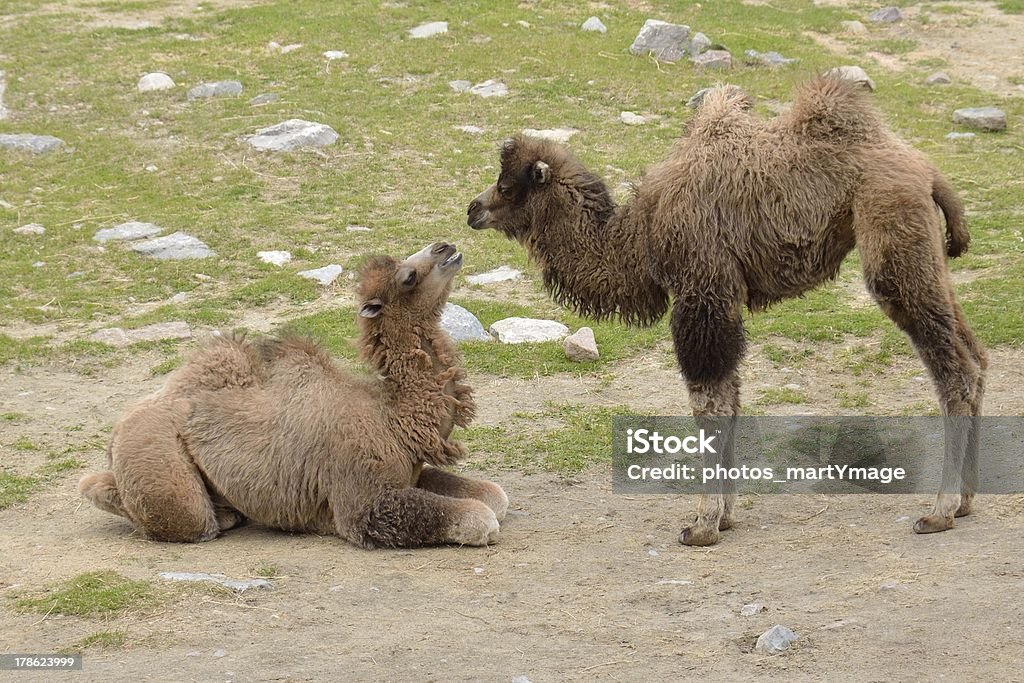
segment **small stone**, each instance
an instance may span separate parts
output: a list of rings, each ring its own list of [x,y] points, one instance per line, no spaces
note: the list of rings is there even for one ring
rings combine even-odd
[[[603,34],[607,32],[607,28],[599,18],[595,16],[590,16],[581,26],[581,30],[587,32],[597,32]]]
[[[32,264],[33,269],[34,268],[40,268],[45,267],[46,263],[42,261],[37,261]]]
[[[750,603],[742,606],[740,610],[740,616],[753,616],[767,611],[767,607],[765,605],[758,603]]]
[[[966,125],[986,131],[1003,131],[1007,128],[1006,114],[1000,109],[993,107],[984,107],[982,108],[967,108],[955,110],[953,114],[953,122],[959,124]]]
[[[580,362],[597,360],[600,356],[593,331],[590,327],[581,327],[577,332],[567,337],[564,341],[564,349],[566,356],[569,360]]]
[[[798,62],[800,59],[792,58],[785,58],[780,53],[772,51],[763,53],[750,49],[745,52],[745,58],[748,64],[757,64],[770,67],[778,67]]]
[[[251,579],[241,580],[228,578],[223,574],[211,574],[199,572],[160,572],[158,577],[174,582],[210,582],[217,583],[240,593],[252,589],[273,589],[272,583],[265,579]],[[215,654],[214,656],[224,656],[223,654],[219,655]],[[224,652],[222,649],[217,652]]]
[[[13,229],[13,233],[21,235],[41,235],[45,234],[45,229],[41,224],[32,223]]]
[[[479,135],[485,133],[484,129],[477,126],[471,125],[462,125],[456,127],[456,129],[469,134],[475,135]]]
[[[292,260],[292,256],[290,252],[286,251],[262,251],[257,252],[257,256],[262,262],[277,266],[283,266]]]
[[[504,265],[489,271],[482,273],[466,276],[466,280],[471,284],[480,285],[520,279],[522,275],[521,271],[514,269],[509,266]]]
[[[569,328],[557,321],[512,317],[494,322],[490,328],[490,332],[497,337],[500,342],[510,344],[516,344],[528,342],[540,342],[560,340],[568,335]]]
[[[756,651],[768,654],[775,654],[783,651],[789,647],[789,645],[800,637],[790,629],[782,625],[776,625],[759,636],[754,648]]]
[[[203,654],[199,651],[191,651],[186,653],[185,657],[198,657],[202,655]]]
[[[513,677],[511,683],[532,683],[528,677],[524,675],[518,675]]]
[[[517,20],[516,23],[520,27],[529,29],[531,26],[528,21],[522,20]]]
[[[264,151],[291,151],[308,148],[321,148],[332,144],[340,137],[332,128],[324,124],[297,119],[291,119],[275,125],[257,130],[255,134],[248,137],[247,142],[253,148]]]
[[[696,32],[690,42],[690,51],[691,57],[700,54],[711,48],[712,43],[710,38],[701,32]]]
[[[230,80],[201,84],[190,89],[187,94],[187,100],[203,99],[221,96],[236,96],[242,94],[243,86],[239,81]]]
[[[854,65],[845,65],[843,66],[835,67],[826,72],[826,75],[837,77],[842,80],[854,82],[859,84],[871,91],[875,91],[875,84],[862,67]]]
[[[454,80],[449,82],[450,88],[456,92],[466,92],[470,90],[473,86],[472,82],[467,80]]]
[[[901,21],[903,17],[901,11],[896,7],[885,7],[877,10],[868,15],[868,20],[875,23],[893,23]]]
[[[493,337],[488,334],[478,319],[465,308],[449,302],[443,309],[440,323],[443,330],[456,342],[471,341],[493,341]]]
[[[366,226],[356,225],[349,225],[345,228],[347,232],[372,232],[371,228]]]
[[[476,84],[469,89],[469,92],[484,98],[497,97],[501,97],[508,94],[508,89],[506,85],[499,81],[489,79],[489,80]]]
[[[694,64],[700,68],[709,69],[729,69],[732,65],[732,55],[726,50],[708,50],[690,59]]]
[[[0,134],[0,148],[4,148],[22,151],[26,151],[38,154],[46,154],[59,148],[63,143],[62,139],[47,135],[21,134]]]
[[[344,269],[339,265],[335,264],[331,264],[320,268],[298,272],[298,275],[305,278],[314,280],[325,286],[332,284],[342,273]]]
[[[303,44],[294,44],[282,45],[274,41],[268,42],[268,48],[270,51],[282,54],[287,54],[303,47]]]
[[[144,170],[151,173],[157,171],[158,167],[152,164],[149,164],[145,166]]]
[[[322,56],[329,61],[331,61],[348,58],[350,56],[347,52],[339,50],[330,50],[322,53]]]
[[[174,260],[207,258],[216,254],[202,241],[190,235],[180,232],[176,232],[169,235],[146,240],[132,246],[132,250],[138,253],[162,260]]]
[[[844,32],[856,35],[864,35],[868,33],[868,29],[862,22],[855,20],[848,21],[842,21],[840,24]]]
[[[164,229],[154,224],[135,221],[130,221],[116,226],[112,228],[101,229],[94,234],[93,239],[98,242],[103,243],[109,241],[129,241],[152,237],[159,234]]]
[[[889,591],[894,590],[898,587],[898,583],[894,580],[883,581],[879,586],[879,591]]]
[[[159,72],[153,72],[145,75],[138,81],[137,88],[139,92],[159,91],[173,89],[176,85],[173,79],[165,73]]]
[[[562,144],[566,144],[572,136],[580,131],[574,129],[559,128],[557,129],[532,129],[528,128],[522,130],[522,134],[525,136],[549,140]]]
[[[943,72],[936,72],[926,78],[925,83],[928,85],[946,85],[952,82],[949,76]]]
[[[262,106],[276,101],[280,99],[280,96],[276,93],[262,93],[250,99],[248,103],[252,106]]]
[[[646,118],[631,111],[622,111],[619,116],[621,122],[627,125],[635,126],[646,124]]]
[[[212,655],[215,658],[222,658],[226,656],[226,651],[222,649],[218,649],[213,652]]]
[[[801,385],[797,383],[788,383],[781,388],[790,390],[795,391],[801,390]]]
[[[686,56],[690,50],[690,42],[689,37],[690,27],[652,19],[647,19],[628,50],[631,54],[643,56],[653,55],[656,60],[667,62],[674,62]]]
[[[442,21],[425,23],[408,30],[409,36],[414,39],[425,38],[449,32],[448,31],[448,22]]]
[[[185,292],[178,292],[170,298],[170,301],[177,304],[184,303],[189,300],[189,295]]]

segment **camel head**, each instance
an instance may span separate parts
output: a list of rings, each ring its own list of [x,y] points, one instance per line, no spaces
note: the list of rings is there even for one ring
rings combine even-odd
[[[386,320],[398,320],[404,323],[421,324],[429,320],[437,320],[446,302],[455,276],[462,264],[462,256],[452,244],[437,241],[402,261],[386,256],[377,256],[370,259],[362,268],[357,293],[357,301],[360,321],[365,324],[380,323]]]

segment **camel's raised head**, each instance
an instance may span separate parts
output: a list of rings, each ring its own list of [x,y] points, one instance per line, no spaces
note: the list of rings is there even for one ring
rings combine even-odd
[[[362,267],[357,294],[357,305],[361,319],[380,319],[388,317],[399,317],[404,321],[416,322],[425,318],[439,316],[449,294],[454,277],[462,265],[462,256],[452,244],[440,242],[429,245],[402,261],[389,256],[375,256]]]
[[[528,205],[537,195],[552,187],[556,171],[568,157],[566,150],[556,143],[538,138],[526,137],[516,137],[505,141],[502,146],[500,159],[501,165],[498,180],[473,200],[469,205],[467,221],[470,227],[478,230],[490,228],[498,230],[511,238],[522,238],[530,229],[532,218]]]

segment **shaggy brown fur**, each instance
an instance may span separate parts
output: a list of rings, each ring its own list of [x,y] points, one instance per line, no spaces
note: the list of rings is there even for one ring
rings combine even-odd
[[[293,336],[256,343],[236,338],[217,339],[196,353],[159,391],[128,412],[116,425],[108,452],[112,470],[83,477],[79,490],[99,508],[125,517],[156,540],[186,542],[208,540],[247,519],[275,528],[337,535],[365,547],[450,543],[482,545],[495,541],[508,501],[502,489],[491,482],[470,480],[442,470],[464,454],[462,445],[448,438],[454,426],[468,424],[475,408],[455,347],[438,322],[461,257],[451,245],[438,243],[403,261],[377,256],[364,267],[358,293],[361,350],[373,376],[356,376],[342,370],[311,340]]]
[[[862,89],[822,76],[800,89],[790,111],[768,122],[748,111],[744,95],[723,88],[710,93],[671,152],[650,170],[628,204],[617,207],[603,182],[556,143],[528,138],[512,139],[503,144],[499,180],[470,203],[467,222],[475,229],[494,228],[523,244],[542,269],[545,284],[558,301],[596,319],[617,314],[630,324],[651,324],[667,312],[672,297],[671,325],[676,351],[695,415],[706,420],[739,414],[739,367],[745,348],[742,307],[755,311],[802,293],[836,276],[843,258],[857,245],[867,286],[883,310],[908,334],[934,381],[945,416],[978,416],[981,409],[987,355],[965,323],[950,281],[944,257],[960,255],[968,245],[962,204],[946,179],[925,157],[894,136]],[[977,447],[976,425],[967,424],[960,443],[947,452],[950,473],[932,513],[916,521],[915,530],[922,533],[952,528],[954,517],[970,512]],[[682,531],[682,543],[711,545],[731,523],[734,494],[702,496],[695,523]],[[725,460],[732,458],[731,429],[725,428]],[[944,232],[936,205],[946,217]]]

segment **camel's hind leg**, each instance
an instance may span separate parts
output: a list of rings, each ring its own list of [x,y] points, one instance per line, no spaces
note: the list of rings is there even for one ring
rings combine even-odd
[[[353,540],[367,547],[411,547],[449,543],[453,544],[481,546],[496,542],[500,526],[493,510],[482,502],[471,498],[453,498],[415,487],[399,489],[387,489],[379,493],[355,525]],[[339,533],[344,536],[345,520],[338,520]]]
[[[867,215],[859,219],[857,236],[867,287],[884,311],[907,335],[933,379],[942,412],[946,419],[946,438],[942,485],[933,512],[916,521],[914,528],[919,534],[952,529],[954,517],[968,514],[977,485],[978,429],[984,389],[984,373],[988,363],[985,351],[967,326],[955,297],[946,267],[941,234],[933,206],[916,206],[908,200],[889,216]]]
[[[508,498],[502,488],[493,482],[468,478],[434,467],[428,467],[423,469],[416,485],[420,488],[445,496],[456,498],[465,498],[479,500],[489,507],[494,513],[499,522],[503,520],[508,508]]]
[[[111,446],[113,469],[125,515],[154,540],[177,542],[193,542],[213,539],[220,531],[217,515],[201,475],[189,457],[179,435],[189,406],[186,401],[157,401],[137,408],[123,419],[116,427]]]

